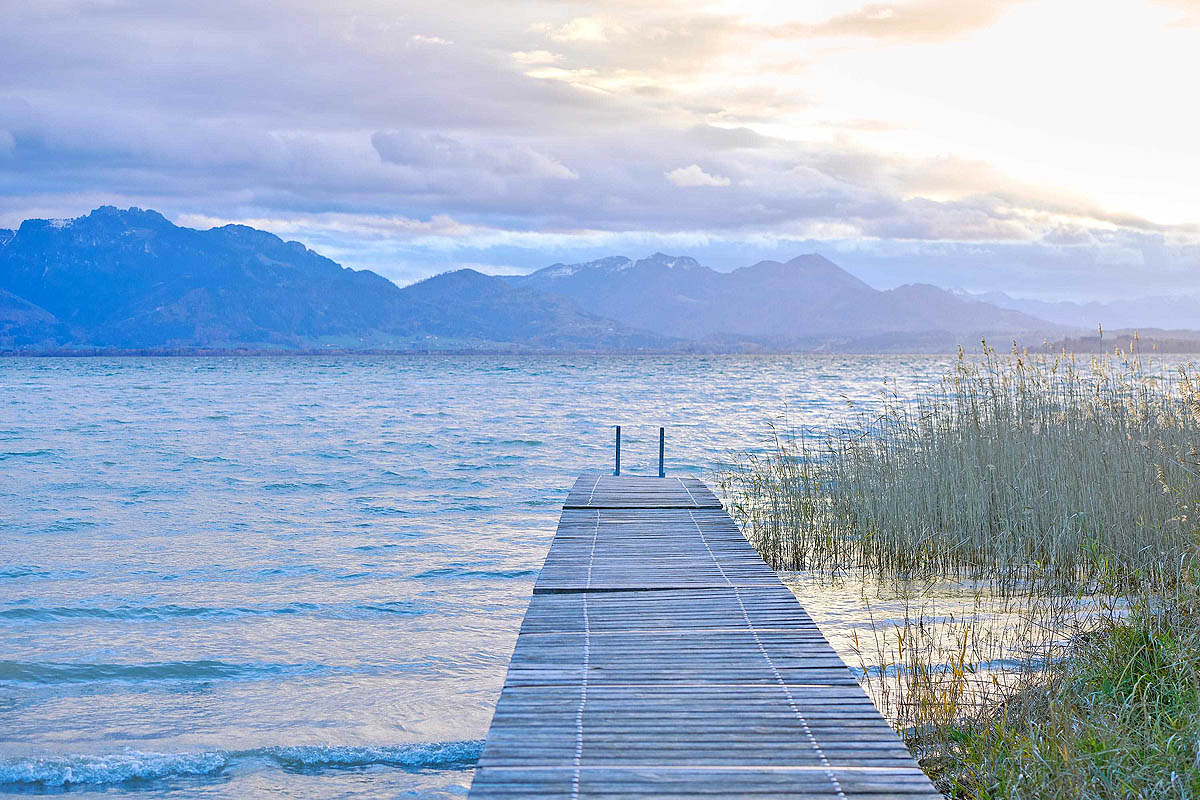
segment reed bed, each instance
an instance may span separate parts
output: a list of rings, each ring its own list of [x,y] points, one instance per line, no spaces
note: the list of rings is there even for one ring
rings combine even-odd
[[[1172,375],[1156,373],[1136,356],[1093,359],[1083,368],[1068,356],[1002,355],[987,347],[981,359],[960,355],[954,372],[943,379],[938,390],[910,401],[890,393],[876,417],[858,419],[840,434],[817,439],[798,427],[777,432],[773,451],[747,456],[717,479],[750,540],[776,569],[831,571],[853,567],[903,577],[960,575],[991,581],[994,588],[1019,592],[1072,589],[1121,576],[1140,582],[1149,575],[1177,569],[1162,558],[1189,552],[1194,537],[1188,514],[1196,502],[1200,464],[1200,377],[1187,368]]]
[[[1169,371],[1133,351],[1092,359],[996,352],[985,344],[980,356],[962,354],[936,389],[914,399],[886,393],[876,414],[857,416],[836,434],[818,437],[800,426],[777,428],[769,452],[745,456],[716,478],[748,538],[774,567],[835,580],[848,574],[888,581],[903,610],[877,620],[864,594],[864,610],[873,624],[852,644],[866,688],[950,797],[1200,797],[1200,625],[1195,514],[1200,497],[1200,377],[1191,365]],[[944,585],[957,585],[968,600],[946,609]]]

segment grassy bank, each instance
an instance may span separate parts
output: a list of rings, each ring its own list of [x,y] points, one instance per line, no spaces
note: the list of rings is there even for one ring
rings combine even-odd
[[[931,732],[923,764],[949,796],[971,798],[1181,798],[1200,796],[1200,616],[1188,605],[1157,610],[1143,609],[1077,643],[1060,667],[1030,677],[1006,698]]]
[[[732,511],[753,544],[775,568],[834,574],[857,571],[892,581],[912,597],[904,617],[875,623],[869,641],[859,642],[864,671],[874,697],[946,793],[961,797],[1185,797],[1200,793],[1200,628],[1196,607],[1196,504],[1200,499],[1200,381],[1191,368],[1166,372],[1139,358],[1119,354],[1081,364],[1068,357],[999,354],[986,348],[981,357],[962,356],[937,389],[919,398],[886,397],[874,415],[861,415],[836,436],[812,437],[801,426],[780,431],[770,451],[747,458],[719,478]],[[972,588],[978,599],[976,612],[942,616],[926,603],[926,587],[950,579]],[[984,619],[998,601],[1004,613]]]

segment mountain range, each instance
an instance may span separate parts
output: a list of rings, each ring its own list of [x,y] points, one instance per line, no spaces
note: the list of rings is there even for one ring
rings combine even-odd
[[[347,269],[303,246],[250,227],[231,225],[202,231],[176,226],[155,211],[103,207],[82,218],[66,221],[28,220],[16,232],[0,231],[0,350],[250,350],[375,349],[391,350],[523,348],[556,350],[661,348],[668,344],[659,337],[633,331],[579,309],[568,301],[544,296],[468,269],[441,275],[405,289],[370,271]]]
[[[1013,297],[1003,292],[975,293],[957,292],[963,297],[1022,312],[1061,325],[1086,329],[1094,331],[1099,325],[1107,329],[1155,327],[1159,329],[1200,330],[1200,297],[1186,294],[1119,299],[1106,303],[1096,302],[1048,301]]]
[[[533,288],[545,295],[567,297],[590,312],[666,336],[716,345],[733,341],[754,342],[771,349],[808,349],[853,346],[860,341],[891,339],[896,343],[913,341],[916,334],[928,341],[941,339],[950,349],[964,337],[977,342],[980,336],[1047,333],[1058,327],[1023,313],[962,297],[930,285],[915,284],[884,291],[874,289],[819,254],[802,255],[787,262],[764,261],[725,273],[702,266],[693,259],[658,253],[636,262],[622,256],[574,265],[557,264],[512,281],[516,285]]]
[[[0,230],[0,352],[392,351],[942,351],[986,337],[1036,342],[1077,332],[1075,327],[1015,307],[918,283],[884,291],[873,288],[818,254],[803,255],[786,262],[764,261],[726,273],[713,270],[688,257],[657,254],[638,260],[617,256],[579,264],[556,264],[524,276],[497,277],[462,268],[402,288],[373,272],[346,268],[294,241],[238,224],[200,230],[177,226],[155,211],[106,206],[73,220],[26,220],[16,231]]]

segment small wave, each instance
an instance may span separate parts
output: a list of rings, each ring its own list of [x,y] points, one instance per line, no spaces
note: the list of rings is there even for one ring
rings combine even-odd
[[[302,491],[312,489],[327,489],[332,488],[330,484],[323,482],[277,482],[264,484],[261,488],[265,491],[274,491],[278,492],[287,491]]]
[[[213,619],[255,616],[294,615],[319,611],[322,607],[315,604],[298,602],[278,607],[259,608],[249,607],[219,608],[214,607],[167,605],[162,606],[68,607],[45,607],[39,608],[23,607],[0,609],[0,620],[56,621],[76,619],[127,620],[147,620],[154,621],[178,618],[197,618]]]
[[[122,754],[95,756],[82,755],[25,759],[11,759],[0,761],[0,785],[51,788],[60,788],[75,785],[93,785],[118,784],[186,777],[216,775],[227,767],[230,758],[224,753],[171,754],[130,752]]]
[[[312,564],[301,564],[295,565],[273,567],[257,570],[254,574],[260,576],[295,576],[318,575],[325,571],[321,568]]]
[[[391,614],[405,616],[416,616],[428,613],[427,609],[416,603],[409,601],[386,601],[381,603],[360,605],[355,607],[364,611],[383,614]]]
[[[151,682],[160,681],[183,682],[242,679],[263,676],[308,674],[321,669],[313,665],[234,664],[220,661],[199,660],[189,661],[136,664],[0,661],[0,683],[48,684],[102,682]]]
[[[49,572],[36,566],[28,565],[14,565],[0,570],[0,579],[6,579],[28,577],[43,577],[49,575]]]
[[[70,533],[82,530],[93,529],[100,526],[94,521],[67,517],[62,517],[47,525],[28,528],[28,532],[36,534],[55,534]]]
[[[452,568],[447,567],[427,570],[412,576],[417,579],[451,577],[515,578],[538,575],[539,570],[535,569],[497,570]]]
[[[508,439],[486,438],[472,440],[469,444],[476,445],[497,445],[520,446],[527,446],[536,447],[545,445],[543,441],[536,439],[524,439],[516,438]]]
[[[214,607],[169,605],[159,606],[137,606],[127,605],[111,607],[78,606],[42,607],[19,606],[0,609],[0,621],[15,624],[30,622],[59,622],[76,620],[146,621],[151,622],[178,619],[222,620],[266,616],[308,616],[335,619],[359,619],[381,614],[417,615],[428,613],[428,608],[414,601],[404,600],[356,604],[318,604],[299,602],[273,607]],[[339,576],[341,578],[358,578],[361,574]]]
[[[379,765],[412,770],[421,769],[459,769],[471,767],[478,761],[484,743],[479,740],[460,741],[382,746],[301,746],[266,748],[244,754],[262,756],[287,769],[314,770],[332,768],[346,768]]]
[[[59,454],[57,451],[44,449],[20,451],[15,450],[9,451],[0,451],[0,461],[23,458],[28,458],[32,459],[46,457],[51,457],[58,458]]]
[[[379,505],[364,505],[360,507],[362,511],[373,516],[408,516],[411,512],[405,509]]]
[[[373,573],[367,572],[355,572],[338,574],[333,576],[333,580],[358,580],[373,577]]]
[[[407,771],[468,769],[476,763],[482,751],[483,741],[469,740],[382,746],[303,746],[269,747],[250,750],[183,753],[128,752],[106,755],[74,755],[0,760],[0,786],[41,789],[130,784],[193,778],[216,778],[241,763],[260,762],[290,772],[302,773],[341,769],[358,769],[375,766],[397,768]]]

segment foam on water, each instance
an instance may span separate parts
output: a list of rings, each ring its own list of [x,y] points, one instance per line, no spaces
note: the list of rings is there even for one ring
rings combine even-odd
[[[459,770],[472,767],[482,751],[483,741],[475,740],[378,746],[280,746],[238,751],[220,751],[189,753],[164,753],[131,751],[104,755],[84,755],[0,760],[0,787],[59,788],[85,785],[98,786],[201,777],[214,778],[242,766],[251,767],[262,764],[291,771],[311,771],[333,769],[351,769],[377,766],[410,770]]]
[[[377,765],[414,770],[431,769],[461,769],[474,766],[482,752],[483,740],[460,741],[382,746],[338,746],[332,747],[302,746],[265,748],[241,754],[245,758],[256,757],[265,758],[283,767],[310,769],[359,767]]]
[[[102,756],[79,755],[24,759],[11,759],[0,761],[0,786],[63,787],[74,785],[105,785],[179,777],[217,774],[228,766],[228,755],[223,753],[174,754],[129,752]]]

